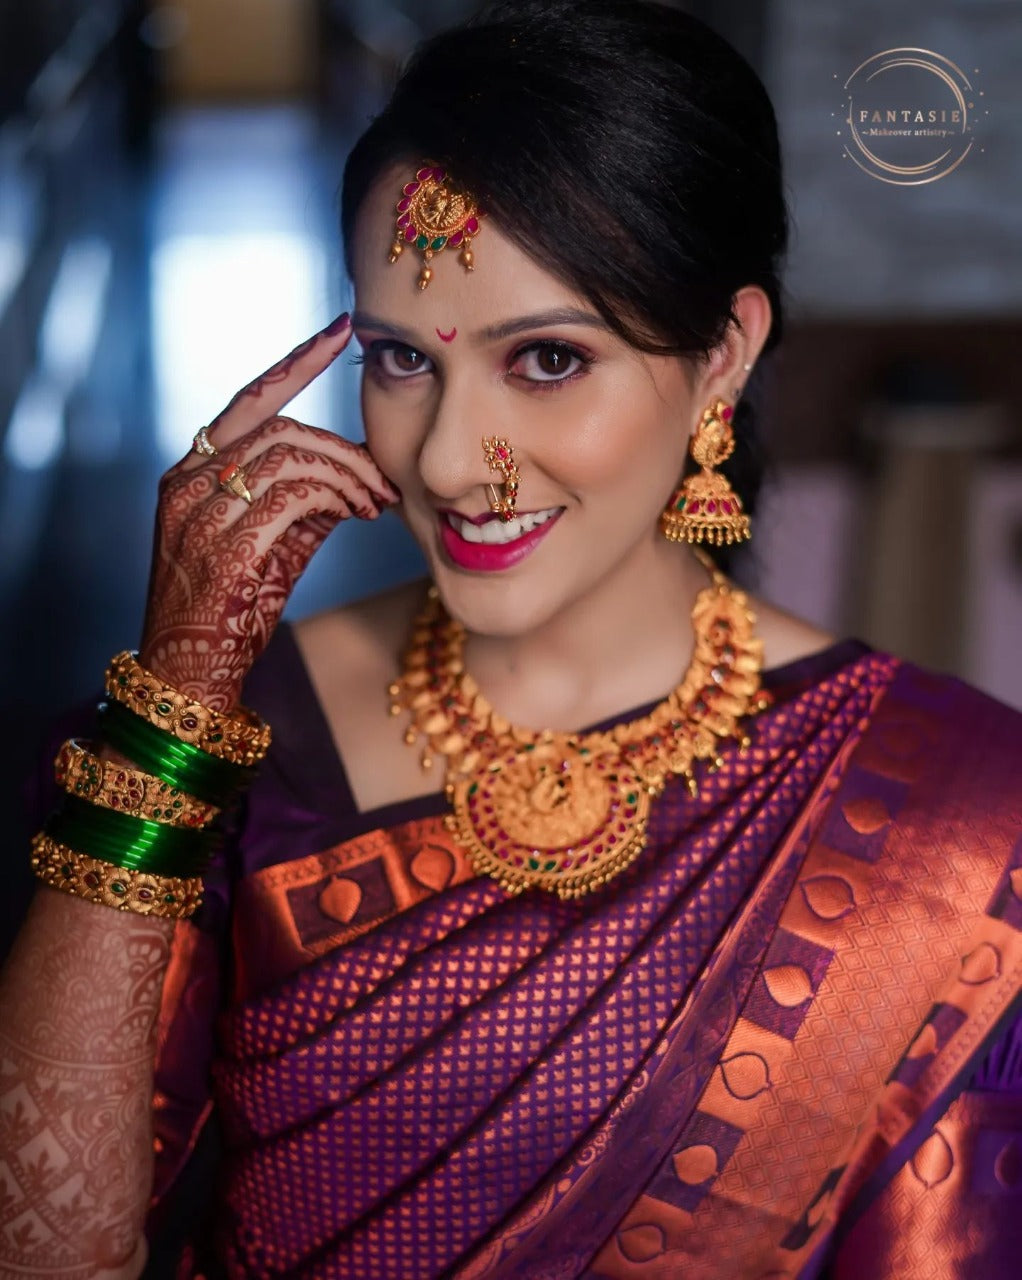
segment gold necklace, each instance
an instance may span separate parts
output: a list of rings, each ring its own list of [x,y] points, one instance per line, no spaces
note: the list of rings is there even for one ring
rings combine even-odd
[[[644,847],[651,804],[672,776],[684,776],[694,797],[698,789],[693,767],[701,759],[719,768],[722,741],[736,737],[741,719],[769,705],[769,696],[759,690],[763,643],[754,636],[755,617],[743,592],[737,590],[700,554],[714,581],[697,595],[692,614],[695,643],[692,661],[681,683],[647,715],[604,731],[584,733],[538,732],[513,726],[490,706],[463,665],[465,629],[447,615],[434,586],[415,622],[401,677],[388,686],[391,714],[412,713],[405,740],[410,746],[424,736],[423,769],[432,768],[434,753],[446,758],[446,795],[454,811],[445,820],[459,843],[466,849],[477,873],[495,877],[510,895],[534,886],[573,899],[599,888],[635,860]],[[749,738],[737,738],[744,751]]]

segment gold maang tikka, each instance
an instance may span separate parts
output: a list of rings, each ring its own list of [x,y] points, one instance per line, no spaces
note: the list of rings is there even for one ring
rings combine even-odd
[[[433,274],[431,263],[435,254],[447,248],[460,249],[459,260],[467,272],[474,269],[472,238],[478,233],[482,214],[475,201],[469,194],[452,182],[443,168],[426,164],[417,171],[414,179],[405,184],[396,208],[397,212],[395,237],[389,253],[389,262],[395,263],[406,248],[413,248],[422,254],[423,265],[418,280],[418,287],[423,290],[428,287]]]
[[[516,504],[520,478],[518,467],[514,460],[512,447],[507,439],[495,437],[483,437],[482,442],[485,460],[490,471],[497,471],[501,475],[503,494],[499,496],[495,485],[489,483],[486,487],[490,495],[491,511],[500,516],[504,522],[509,522],[516,517]]]

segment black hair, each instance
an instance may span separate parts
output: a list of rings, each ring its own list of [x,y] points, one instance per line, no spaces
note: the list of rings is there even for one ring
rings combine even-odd
[[[780,270],[787,242],[787,222],[776,121],[768,95],[753,69],[723,38],[689,14],[651,0],[499,0],[468,21],[429,40],[413,55],[383,112],[375,118],[347,158],[342,191],[342,228],[350,273],[354,223],[371,184],[393,163],[431,161],[446,167],[525,253],[586,297],[616,333],[644,351],[703,359],[723,338],[734,317],[733,298],[744,285],[759,285],[771,301],[773,321],[764,352],[776,346],[782,331]],[[724,470],[751,512],[762,480],[762,465],[752,431],[751,404],[743,397],[735,412],[736,451]]]

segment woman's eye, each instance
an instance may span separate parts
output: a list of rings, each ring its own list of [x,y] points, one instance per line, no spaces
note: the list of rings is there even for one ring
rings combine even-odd
[[[397,379],[405,379],[423,372],[432,367],[429,358],[419,351],[403,344],[390,343],[390,344],[373,344],[367,354],[372,364],[384,375]]]
[[[511,368],[511,372],[530,381],[539,382],[554,382],[563,381],[578,373],[590,361],[580,352],[563,343],[537,343],[517,353]]]

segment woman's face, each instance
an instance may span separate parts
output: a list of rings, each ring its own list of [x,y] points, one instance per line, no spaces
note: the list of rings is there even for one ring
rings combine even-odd
[[[665,550],[677,555],[658,535],[658,518],[682,471],[689,435],[704,406],[694,368],[680,359],[641,354],[609,330],[591,306],[512,244],[489,218],[474,241],[475,270],[467,273],[453,249],[436,255],[429,288],[417,289],[421,255],[410,250],[389,264],[396,200],[407,175],[396,170],[376,185],[361,210],[355,242],[356,334],[365,354],[362,401],[367,444],[378,464],[403,492],[402,511],[450,612],[474,632],[520,636],[630,573],[645,572]],[[509,440],[521,475],[517,506],[521,522],[504,523],[491,513],[487,484],[501,481],[487,466],[481,440],[496,436]]]

